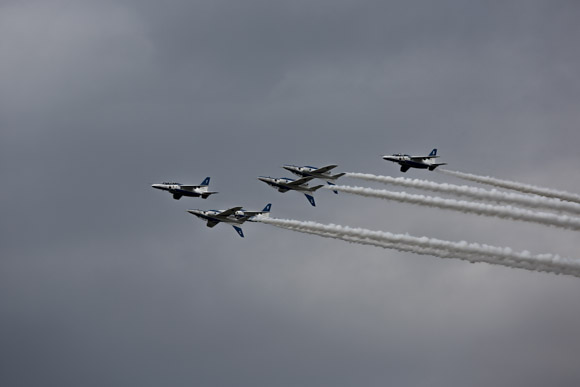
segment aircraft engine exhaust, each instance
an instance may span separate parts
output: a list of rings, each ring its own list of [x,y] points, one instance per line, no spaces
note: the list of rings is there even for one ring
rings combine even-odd
[[[535,271],[575,276],[580,278],[580,260],[564,258],[554,254],[540,254],[534,255],[527,251],[516,252],[507,247],[500,247],[476,243],[446,241],[433,238],[411,236],[407,234],[395,234],[391,233],[331,224],[324,224],[308,221],[257,217],[256,221],[272,225],[281,228],[299,232],[317,235],[323,237],[337,239],[353,243],[369,245],[424,255],[430,255],[442,258],[453,258],[475,263],[480,262]]]
[[[489,201],[500,203],[525,206],[536,209],[540,208],[562,212],[569,212],[580,216],[580,204],[575,203],[558,199],[539,196],[533,196],[516,193],[499,191],[495,189],[489,190],[481,188],[463,185],[457,185],[445,183],[439,183],[427,180],[415,179],[400,177],[396,177],[359,173],[347,173],[347,177],[368,181],[377,182],[411,188],[444,193],[481,200]]]
[[[443,209],[447,209],[466,213],[534,223],[562,228],[576,231],[580,231],[580,218],[543,212],[538,212],[511,206],[500,206],[474,202],[421,195],[411,194],[404,192],[399,192],[360,187],[336,185],[331,187],[334,190],[357,195],[401,202]]]
[[[555,198],[562,200],[578,203],[580,204],[580,195],[573,193],[542,187],[495,178],[488,176],[482,176],[456,171],[442,169],[438,169],[437,172],[439,172],[466,180],[498,187],[541,196]]]

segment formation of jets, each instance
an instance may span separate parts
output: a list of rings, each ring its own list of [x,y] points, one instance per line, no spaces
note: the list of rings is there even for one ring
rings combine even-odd
[[[294,179],[283,177],[277,178],[262,176],[257,178],[263,182],[283,193],[293,190],[304,194],[312,206],[316,206],[313,193],[325,185],[309,186],[309,182],[314,179],[324,180],[330,185],[334,185],[336,180],[346,173],[338,173],[333,175],[330,171],[338,165],[329,165],[322,167],[285,165],[282,167],[300,178]],[[247,211],[240,207],[234,207],[224,210],[205,210],[193,209],[186,211],[207,222],[206,226],[212,228],[222,222],[233,226],[241,238],[245,236],[240,226],[247,221],[255,221],[255,216],[269,216],[271,209],[271,202],[261,211]],[[210,177],[206,177],[200,185],[185,185],[178,183],[166,182],[159,184],[153,184],[151,187],[171,193],[174,199],[178,200],[182,197],[199,197],[206,199],[211,195],[218,193],[209,190]],[[437,149],[433,149],[428,156],[412,156],[404,154],[383,155],[384,160],[399,163],[401,172],[407,172],[410,168],[427,169],[431,171],[441,165],[446,165],[446,163],[437,163],[434,159],[438,158]]]
[[[437,154],[437,149],[433,149],[428,156],[412,156],[405,154],[394,154],[390,156],[388,155],[383,156],[383,160],[391,161],[397,163],[401,165],[400,170],[401,172],[405,172],[411,168],[426,169],[432,171],[436,168],[441,165],[446,165],[446,163],[438,163],[434,162],[434,159],[440,157]]]

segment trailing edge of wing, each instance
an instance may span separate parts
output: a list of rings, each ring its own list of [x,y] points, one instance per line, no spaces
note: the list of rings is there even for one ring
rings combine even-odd
[[[327,165],[329,166],[322,167],[315,170],[310,173],[324,173],[329,171],[337,167],[337,165]]]
[[[228,216],[233,214],[237,211],[238,211],[242,209],[242,207],[234,207],[223,211],[218,214],[220,216],[224,216],[222,217]]]
[[[288,183],[285,184],[288,186],[298,186],[306,183],[312,180],[314,178],[310,176],[307,177],[304,177]]]

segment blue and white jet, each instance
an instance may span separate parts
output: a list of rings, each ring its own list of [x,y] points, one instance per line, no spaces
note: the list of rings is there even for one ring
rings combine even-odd
[[[253,217],[258,216],[256,215],[268,216],[271,209],[271,205],[270,203],[266,205],[262,211],[246,211],[241,207],[235,207],[225,210],[200,210],[196,209],[188,210],[186,211],[202,219],[207,221],[207,227],[212,228],[221,222],[232,225],[240,237],[244,237],[243,231],[239,226],[248,221],[252,221]]]
[[[399,154],[387,155],[383,156],[383,160],[391,161],[397,163],[401,165],[400,170],[401,172],[405,172],[411,168],[426,169],[432,171],[436,168],[441,165],[445,165],[448,163],[436,163],[434,159],[440,157],[437,154],[437,149],[433,149],[428,156],[412,156],[405,154]]]
[[[152,187],[157,189],[166,191],[170,192],[175,200],[179,200],[182,196],[191,197],[201,197],[206,200],[210,195],[218,193],[219,192],[212,192],[208,191],[208,186],[210,181],[210,177],[206,177],[200,185],[184,185],[179,183],[169,182],[165,182],[161,184],[153,184]]]
[[[310,176],[295,180],[293,179],[282,177],[284,178],[274,178],[270,177],[260,176],[258,179],[275,188],[280,192],[284,193],[290,190],[293,190],[304,193],[304,194],[312,206],[316,206],[314,198],[311,194],[320,188],[325,185],[318,185],[313,187],[309,187],[307,183],[314,178]]]
[[[306,166],[284,165],[283,168],[298,176],[303,177],[311,177],[327,181],[328,185],[335,185],[334,181],[341,177],[345,175],[345,173],[340,173],[333,175],[328,172],[338,166],[336,165],[330,165],[319,168],[311,166]],[[332,191],[336,194],[338,194],[338,191]]]

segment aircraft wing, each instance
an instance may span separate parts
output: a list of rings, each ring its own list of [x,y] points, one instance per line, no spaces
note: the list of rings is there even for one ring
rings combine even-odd
[[[223,211],[218,214],[217,215],[217,216],[222,217],[226,217],[233,214],[237,211],[241,210],[243,208],[241,207],[234,207]]]
[[[314,174],[314,173],[319,174],[325,173],[337,167],[337,165],[327,165],[329,166],[322,167],[310,172]]]
[[[304,177],[288,183],[286,183],[284,184],[290,187],[297,186],[299,186],[308,182],[312,180],[315,177],[309,176],[308,177]]]
[[[220,223],[219,221],[214,219],[209,219],[208,217],[207,226],[211,228],[215,226],[219,223]]]

